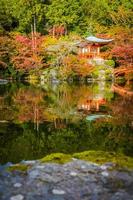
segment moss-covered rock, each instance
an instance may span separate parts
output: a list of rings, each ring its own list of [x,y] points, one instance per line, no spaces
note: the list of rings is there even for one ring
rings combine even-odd
[[[20,171],[25,172],[31,167],[29,165],[21,164],[14,164],[16,165],[9,166],[7,169],[7,171],[11,172],[16,171]]]
[[[103,164],[109,162],[115,163],[117,168],[126,167],[132,169],[133,169],[133,158],[120,154],[117,154],[113,152],[95,151],[86,151],[79,153],[75,153],[71,155],[60,153],[51,154],[41,159],[41,162],[53,162],[63,164],[72,160],[72,158],[75,158],[87,161],[93,162],[99,164]]]
[[[56,163],[63,164],[72,161],[72,158],[76,158],[78,159],[87,161],[99,164],[104,164],[110,162],[115,164],[116,169],[118,169],[125,168],[125,167],[129,169],[133,169],[133,158],[131,157],[126,156],[121,154],[117,154],[113,152],[96,151],[90,150],[92,151],[86,151],[79,153],[75,153],[71,155],[70,154],[56,153],[48,155],[41,159],[40,160],[41,163]],[[13,165],[7,168],[7,170],[11,172],[16,171],[20,171],[25,172],[31,167],[30,165],[22,164],[15,164],[17,165]]]
[[[67,162],[71,161],[72,156],[67,154],[59,153],[53,153],[55,154],[51,154],[45,157],[40,160],[42,162],[53,162],[63,164]]]
[[[117,167],[122,167],[133,168],[133,158],[123,155],[114,153],[115,152],[111,152],[97,151],[84,151],[86,152],[77,153],[73,154],[73,157],[83,160],[90,161],[95,163],[102,164],[109,162],[115,163]]]
[[[65,154],[61,153],[57,153],[49,155],[41,159],[41,162],[54,162],[62,164],[67,162],[71,161],[72,158],[75,158],[87,161],[93,162],[99,164],[103,164],[109,162],[115,163],[117,168],[122,167],[133,168],[133,158],[120,154],[117,154],[113,152],[95,151],[87,151],[79,153],[75,153],[72,155]]]

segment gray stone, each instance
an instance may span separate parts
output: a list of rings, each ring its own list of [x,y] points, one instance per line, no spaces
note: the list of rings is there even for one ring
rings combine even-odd
[[[77,176],[77,173],[73,171],[69,173],[71,174],[69,175],[73,176]]]
[[[117,192],[112,196],[110,200],[132,200],[133,199],[133,195],[132,197],[127,193],[123,191],[119,191]]]
[[[23,185],[20,183],[15,183],[14,186],[15,187],[19,188],[20,187]]]
[[[15,196],[13,196],[9,199],[11,200],[23,200],[24,198],[24,196],[20,194],[19,194]]]
[[[64,190],[58,189],[53,189],[52,192],[53,194],[60,195],[64,195],[66,192]]]
[[[44,169],[46,167],[42,165],[38,165],[37,167],[36,165],[36,169]]]
[[[6,167],[0,171],[0,199],[3,200],[44,200],[78,200],[76,199],[83,200],[123,200],[127,199],[129,200],[133,199],[133,172],[124,170],[118,171],[116,169],[108,170],[112,164],[98,165],[94,164],[90,162],[79,160],[72,160],[74,161],[64,164],[65,165],[50,163],[41,163],[38,161],[32,163],[30,169],[25,173],[14,172],[6,173]],[[20,189],[22,193],[16,195],[16,191],[19,193]]]
[[[22,161],[21,163],[27,164],[27,165],[31,164],[32,165],[36,163],[38,161],[32,160],[28,160],[30,161]]]
[[[30,179],[31,178],[33,179],[40,175],[40,172],[37,170],[33,170],[29,172]]]
[[[101,174],[104,176],[107,176],[105,177],[109,176],[109,173],[107,171],[103,171]]]

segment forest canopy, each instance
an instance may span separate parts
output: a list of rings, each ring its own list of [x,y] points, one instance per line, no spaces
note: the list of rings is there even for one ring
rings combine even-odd
[[[95,33],[98,32],[107,32],[107,30],[114,26],[119,26],[126,27],[130,28],[132,24],[131,11],[132,6],[132,2],[128,0],[111,0],[113,1],[105,0],[61,0],[4,0],[0,0],[0,32],[2,33],[6,31],[19,31],[23,33],[27,33],[31,32],[31,25],[35,17],[37,27],[37,31],[43,33],[47,33],[51,27],[56,26],[62,25],[66,27],[67,31],[71,31],[82,34],[82,35]]]

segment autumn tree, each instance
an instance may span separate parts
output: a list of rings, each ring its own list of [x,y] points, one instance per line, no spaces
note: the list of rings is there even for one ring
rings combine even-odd
[[[17,51],[16,52],[16,56],[15,54],[12,58],[12,61],[16,70],[23,72],[36,71],[37,71],[45,65],[43,60],[44,50],[42,46],[43,38],[43,36],[41,36],[38,34],[34,37],[36,37],[36,39],[33,43],[33,39],[31,36],[17,35],[15,37],[15,42]]]
[[[113,55],[121,65],[127,66],[131,66],[133,63],[133,46],[129,44],[125,45],[117,46],[112,50]]]
[[[78,56],[73,55],[69,55],[69,56],[64,58],[63,63],[65,65],[64,69],[65,73],[69,73],[69,75],[77,75],[82,77],[86,77],[86,76],[90,75],[93,69],[93,67],[89,64],[87,63],[87,59],[83,59],[76,57]]]
[[[12,37],[8,35],[9,36],[0,36],[0,45],[1,43],[0,48],[0,71],[2,75],[6,75],[10,76],[11,74],[11,76],[15,75],[16,72],[15,71],[12,65],[11,59],[15,52],[15,48],[13,43],[13,39]]]

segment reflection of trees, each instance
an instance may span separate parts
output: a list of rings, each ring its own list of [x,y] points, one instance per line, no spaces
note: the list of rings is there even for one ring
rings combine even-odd
[[[112,91],[111,90],[111,84],[107,84],[106,82],[100,82],[92,84],[89,88],[83,86],[82,88],[82,92],[85,91],[84,94],[86,95],[82,95],[82,93],[79,98],[78,104],[78,108],[82,110],[91,111],[100,111],[100,106],[105,105],[106,105],[107,101],[110,101],[112,99],[113,95]]]
[[[117,146],[121,147],[118,149],[123,152],[132,154],[133,142],[133,134],[132,136],[133,130],[133,99],[124,97],[124,98],[119,96],[116,100],[109,105],[109,107],[112,111],[112,117],[110,120],[111,125],[112,123],[112,128],[109,132],[107,139],[108,142],[112,143],[112,147],[114,150],[118,147]],[[126,145],[126,148],[124,148],[124,145]]]
[[[125,124],[129,124],[129,123],[131,124],[133,120],[133,100],[132,98],[120,97],[120,96],[113,102],[109,104],[111,105],[109,105],[112,111],[112,114],[114,118],[114,123]]]
[[[58,129],[53,128],[52,123],[46,122],[40,125],[38,132],[34,129],[33,123],[23,123],[18,126],[14,125],[10,128],[9,134],[6,134],[6,137],[0,138],[0,152],[4,163],[9,160],[15,162],[25,159],[27,160],[40,158],[48,154],[56,152],[71,153],[83,151],[88,150],[98,150],[109,151],[122,152],[128,155],[132,155],[133,142],[131,140],[131,130],[129,127],[121,126],[115,125],[111,123],[107,123],[106,121],[97,121],[97,123],[91,123],[84,121],[79,121],[79,123],[69,123],[66,128]],[[123,138],[119,138],[119,134],[123,134]],[[113,131],[116,130],[117,134]],[[113,133],[113,135],[109,135]]]
[[[55,126],[61,128],[65,127],[68,122],[75,122],[81,119],[82,113],[78,111],[80,105],[85,102],[89,100],[94,104],[97,99],[103,103],[105,103],[104,96],[106,95],[106,91],[99,91],[99,84],[87,85],[69,85],[65,83],[57,85],[51,86],[45,88],[45,92],[40,88],[35,87],[31,86],[26,86],[22,85],[18,87],[14,88],[14,90],[9,90],[6,95],[3,101],[5,103],[7,98],[7,106],[6,104],[7,112],[7,116],[10,116],[14,120],[22,123],[28,121],[34,122],[35,123],[37,130],[40,123],[47,121],[54,122]],[[102,100],[97,94],[102,95]],[[2,104],[2,110],[4,107]]]
[[[45,111],[45,115],[50,121],[54,120],[55,124],[59,122],[59,120],[64,120],[73,122],[79,119],[79,116],[81,119],[81,113],[77,112],[79,111],[83,104],[85,109],[90,101],[92,106],[99,110],[100,105],[104,105],[106,104],[106,100],[110,100],[112,97],[112,92],[110,88],[110,84],[109,86],[105,84],[102,87],[101,84],[95,83],[96,84],[88,85],[75,85],[71,86],[67,84],[57,85],[56,90],[54,87],[49,89],[48,92],[48,98],[49,102],[48,107]]]
[[[82,113],[78,113],[78,104],[83,101],[89,98],[94,100],[99,91],[98,85],[75,85],[61,84],[48,87],[45,88],[45,93],[42,89],[30,86],[26,86],[22,85],[18,87],[14,86],[7,90],[0,99],[0,108],[2,108],[2,113],[0,113],[0,119],[6,119],[4,120],[12,119],[14,124],[4,123],[0,124],[0,155],[2,156],[3,162],[10,160],[16,162],[23,159],[31,159],[40,158],[47,154],[55,152],[60,152],[69,153],[87,150],[104,150],[122,152],[128,155],[132,155],[133,141],[132,133],[133,119],[133,100],[131,99],[119,97],[115,98],[113,102],[108,103],[109,108],[112,113],[112,118],[107,120],[97,120],[96,123],[90,123],[82,119]],[[108,92],[110,88],[103,90],[103,94],[106,99],[110,99],[111,95]],[[16,121],[22,122],[15,125]],[[107,94],[109,94],[109,98],[107,98]],[[5,107],[8,111],[4,111]],[[36,125],[36,130],[34,125],[34,124]]]
[[[43,102],[44,93],[40,90],[33,87],[34,88],[20,88],[14,96],[13,97],[15,105],[16,103],[17,111],[17,119],[19,122],[23,122],[30,121],[34,122],[34,125],[35,123],[38,130],[38,127],[39,123],[43,121],[43,117],[44,101]]]
[[[1,122],[4,121],[2,122],[7,121],[12,121],[14,118],[14,109],[11,105],[13,104],[12,98],[11,97],[13,92],[11,87],[3,85],[0,85],[0,120]]]
[[[16,154],[17,154],[17,150],[14,145],[14,156],[13,154],[11,158],[10,155],[12,154],[10,154],[13,149],[12,148],[12,142],[15,142],[16,141],[18,137],[23,137],[23,131],[22,127],[21,127],[18,125],[12,123],[4,122],[0,122],[0,163],[4,163],[7,162],[12,161]]]
[[[77,96],[75,92],[75,88],[71,87],[70,86],[66,84],[62,84],[55,89],[57,90],[52,90],[48,91],[48,106],[45,111],[44,114],[46,118],[46,120],[50,121],[54,121],[56,127],[58,123],[59,127],[62,123],[66,123],[65,124],[69,121],[74,121],[78,120],[80,116],[78,114],[76,109],[77,101]]]

